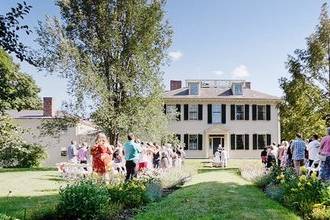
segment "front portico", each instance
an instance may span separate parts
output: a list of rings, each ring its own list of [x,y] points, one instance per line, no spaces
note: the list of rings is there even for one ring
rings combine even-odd
[[[219,146],[220,143],[222,147],[224,147],[229,153],[230,149],[230,138],[229,129],[227,129],[224,125],[220,124],[207,128],[204,132],[205,141],[204,139],[204,145],[207,149],[206,152],[206,156],[207,158],[211,158],[213,157],[214,153]]]

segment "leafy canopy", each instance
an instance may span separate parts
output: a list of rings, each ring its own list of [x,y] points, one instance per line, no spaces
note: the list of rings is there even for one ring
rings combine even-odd
[[[47,18],[45,22],[41,23],[38,32],[39,36],[38,40],[41,49],[40,58],[41,68],[45,68],[50,72],[58,72],[69,81],[69,88],[76,111],[89,111],[97,124],[110,138],[115,143],[119,136],[129,131],[136,132],[145,138],[160,138],[166,131],[166,117],[163,113],[163,106],[162,95],[164,90],[162,82],[162,74],[160,67],[166,62],[166,51],[171,42],[171,29],[164,17],[164,8],[165,2],[161,0],[125,0],[119,1],[101,0],[97,1],[87,0],[76,0],[72,1],[58,0],[57,4],[61,13],[61,19],[55,18]]]

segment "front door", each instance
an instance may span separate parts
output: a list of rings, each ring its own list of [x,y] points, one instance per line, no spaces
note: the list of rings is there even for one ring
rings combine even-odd
[[[212,142],[213,154],[217,151],[217,150],[220,144],[221,144],[222,147],[224,147],[224,136],[217,136],[215,137],[211,137],[210,140],[211,144]]]
[[[213,155],[217,150],[218,149],[220,142],[221,144],[220,140],[221,142],[220,138],[213,138]]]

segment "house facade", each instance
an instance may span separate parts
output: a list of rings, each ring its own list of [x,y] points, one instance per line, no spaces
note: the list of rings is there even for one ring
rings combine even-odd
[[[171,90],[165,93],[164,103],[165,102],[164,110],[170,118],[169,130],[175,134],[180,141],[184,144],[187,158],[209,158],[213,156],[219,145],[228,150],[230,158],[259,158],[261,149],[273,143],[279,143],[280,137],[279,108],[277,108],[280,98],[257,91],[251,89],[251,83],[243,80],[186,80],[186,86],[182,87],[182,82],[172,80],[170,83]]]
[[[43,110],[24,110],[20,111],[12,110],[6,112],[15,120],[16,124],[25,130],[26,132],[23,133],[23,139],[28,143],[34,143],[42,145],[45,149],[47,153],[47,158],[42,164],[46,166],[53,166],[60,162],[67,161],[66,151],[68,146],[72,140],[76,141],[78,143],[86,142],[90,145],[93,143],[97,130],[92,122],[85,120],[81,120],[73,127],[65,127],[61,130],[59,135],[55,137],[51,136],[47,136],[41,135],[42,124],[43,120],[53,120],[61,117],[61,111],[56,111],[53,97],[43,97]]]

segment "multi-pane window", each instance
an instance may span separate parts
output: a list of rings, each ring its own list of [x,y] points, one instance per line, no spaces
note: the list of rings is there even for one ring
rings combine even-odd
[[[188,150],[197,150],[198,148],[198,135],[189,135],[188,146]]]
[[[236,135],[236,148],[237,150],[241,150],[244,149],[244,138],[243,140],[244,136],[245,135]]]
[[[263,149],[266,145],[266,135],[262,134],[261,136],[260,133],[257,137],[258,149]]]
[[[244,105],[237,105],[235,106],[236,108],[236,120],[244,120]]]
[[[169,119],[174,120],[176,120],[177,112],[176,105],[166,105],[166,115],[168,115]]]
[[[242,95],[243,93],[242,88],[242,84],[238,83],[233,83],[233,89],[232,90],[234,95]]]
[[[257,108],[257,119],[260,120],[266,120],[266,106],[264,105],[258,105]]]
[[[189,105],[189,120],[198,120],[198,105]]]
[[[249,150],[249,134],[231,134],[231,150]]]
[[[190,95],[198,95],[199,91],[199,83],[190,83],[189,86]]]
[[[219,105],[213,104],[212,107],[212,123],[221,123],[221,105]]]

